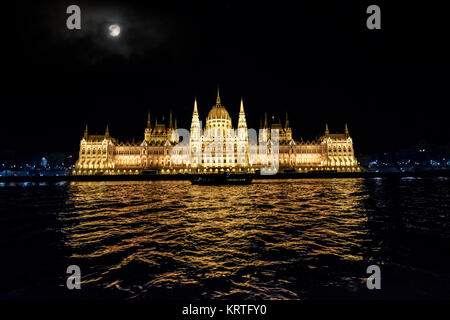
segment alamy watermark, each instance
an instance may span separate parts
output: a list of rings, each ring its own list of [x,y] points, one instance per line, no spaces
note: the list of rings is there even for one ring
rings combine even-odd
[[[367,279],[366,282],[367,288],[370,290],[377,289],[381,289],[381,271],[379,266],[375,265],[371,265],[367,267],[366,273],[371,274]]]
[[[174,146],[171,152],[171,158],[174,165],[185,163],[189,163],[191,168],[199,168],[203,169],[212,168],[216,168],[219,164],[225,168],[234,166],[243,168],[256,167],[261,168],[261,175],[271,175],[276,174],[279,170],[279,129],[259,129],[259,136],[260,138],[258,142],[258,135],[255,129],[224,129],[212,128],[204,130],[199,129],[191,135],[191,131],[181,128],[176,130],[176,134],[179,138],[181,142]]]
[[[81,289],[81,270],[79,266],[77,265],[71,265],[67,267],[66,273],[71,275],[67,278],[66,283],[66,287],[70,290],[77,289]]]

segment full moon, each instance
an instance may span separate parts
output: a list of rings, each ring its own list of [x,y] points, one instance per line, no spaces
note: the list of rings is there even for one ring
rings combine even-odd
[[[116,24],[112,24],[114,25],[110,25],[108,29],[109,31],[110,36],[115,37],[117,37],[120,33],[120,27]]]

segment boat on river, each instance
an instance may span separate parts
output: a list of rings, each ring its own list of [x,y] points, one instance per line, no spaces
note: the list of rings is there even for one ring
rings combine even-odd
[[[244,185],[252,183],[253,176],[250,174],[226,173],[222,173],[220,174],[197,174],[192,176],[190,180],[192,184],[197,185]]]

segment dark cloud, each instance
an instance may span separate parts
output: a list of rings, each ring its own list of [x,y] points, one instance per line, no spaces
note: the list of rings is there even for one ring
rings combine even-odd
[[[66,58],[71,60],[75,58],[80,63],[95,64],[111,57],[127,59],[133,56],[141,57],[145,55],[151,57],[153,53],[165,52],[172,55],[174,51],[173,44],[168,41],[173,37],[174,17],[172,13],[159,9],[154,9],[147,6],[133,6],[123,3],[99,3],[95,4],[84,2],[75,3],[81,8],[81,30],[68,30],[66,26],[66,19],[70,16],[65,12],[68,4],[61,3],[31,4],[29,10],[24,12],[23,19],[24,23],[17,26],[19,30],[21,53],[28,56],[30,60],[39,63],[36,58],[41,58],[40,53],[44,53],[54,57],[54,62]],[[118,24],[121,29],[121,36],[112,39],[108,34],[108,27],[112,24]]]
[[[86,121],[102,130],[108,122],[116,136],[141,136],[148,108],[159,117],[170,109],[178,116],[179,125],[189,126],[194,94],[198,97],[200,111],[204,117],[215,100],[216,87],[219,83],[223,91],[223,100],[234,119],[239,109],[239,98],[244,95],[249,126],[256,127],[266,110],[277,119],[288,111],[295,135],[312,138],[322,133],[325,121],[329,122],[330,130],[342,130],[344,122],[348,122],[355,139],[355,149],[365,151],[410,144],[421,138],[439,142],[445,140],[445,117],[440,116],[449,101],[447,92],[449,63],[448,58],[449,46],[445,16],[447,11],[434,6],[409,7],[383,4],[382,31],[370,33],[365,26],[365,5],[348,2],[292,2],[251,4],[240,1],[179,2],[175,1],[105,2],[76,1],[82,11],[82,30],[68,31],[66,25],[68,2],[54,1],[17,2],[15,11],[4,10],[4,15],[11,18],[7,42],[3,37],[8,67],[2,74],[8,79],[4,101],[4,119],[11,119],[0,130],[9,137],[4,143],[29,148],[28,138],[35,135],[48,149],[75,148]],[[110,23],[120,24],[122,31],[120,37],[113,40],[105,31]]]
[[[138,11],[125,5],[112,5],[108,6],[100,5],[82,5],[82,29],[78,31],[72,31],[62,28],[57,36],[64,40],[66,45],[78,50],[79,54],[79,59],[84,59],[91,63],[95,63],[104,59],[112,55],[117,55],[122,57],[128,59],[132,56],[142,56],[158,50],[168,50],[167,42],[170,37],[171,29],[171,22],[169,17],[163,17],[147,12]],[[118,24],[121,29],[121,33],[119,37],[113,38],[108,35],[108,27],[112,24]],[[83,49],[88,47],[88,51]]]

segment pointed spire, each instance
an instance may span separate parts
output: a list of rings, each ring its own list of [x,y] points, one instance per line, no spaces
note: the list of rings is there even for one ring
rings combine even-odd
[[[329,135],[329,133],[328,124],[326,123],[325,135]]]
[[[88,136],[88,126],[87,123],[85,129],[84,133],[84,137],[87,138]]]
[[[238,128],[245,128],[246,130],[247,126],[246,119],[244,109],[243,103],[243,99],[241,97],[240,109],[238,125]]]
[[[156,127],[158,125],[158,121],[156,116],[155,125]]]
[[[175,130],[177,130],[177,118],[175,118],[174,127]]]
[[[217,92],[216,105],[220,105],[221,103],[220,95],[219,91],[219,87],[218,85]]]
[[[265,112],[264,128],[268,128],[268,123],[267,112]]]
[[[172,119],[172,113],[170,110],[169,121],[169,128],[172,129],[173,128]]]
[[[195,96],[194,101],[194,114],[197,114],[198,112],[197,104],[197,100]]]
[[[289,123],[288,114],[286,111],[286,118],[285,127],[286,129],[289,128]]]
[[[349,132],[348,127],[346,122],[345,124],[345,134],[349,135]]]
[[[151,122],[150,111],[148,111],[147,127],[149,129],[151,129]]]
[[[109,137],[109,128],[108,124],[107,124],[105,132],[105,136],[108,137]]]
[[[200,133],[200,123],[198,111],[197,102],[196,96],[194,99],[194,108],[192,116],[191,125],[191,134],[196,134],[198,138],[200,136],[199,131]],[[195,131],[192,131],[193,130]]]

